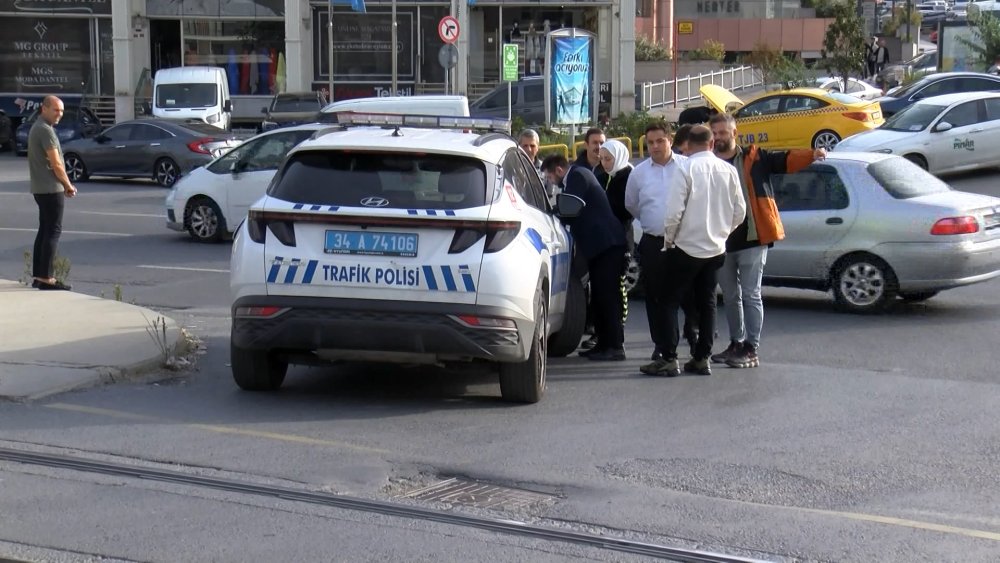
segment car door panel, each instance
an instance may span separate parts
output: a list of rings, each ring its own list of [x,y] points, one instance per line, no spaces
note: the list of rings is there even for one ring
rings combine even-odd
[[[755,144],[762,147],[781,146],[782,141],[780,127],[781,116],[780,111],[781,96],[772,96],[751,102],[733,114],[737,121],[737,143],[744,146]]]
[[[984,128],[980,118],[981,100],[973,100],[958,104],[943,113],[931,129],[931,139],[928,154],[928,161],[933,171],[958,170],[974,164],[977,148],[981,153],[985,139],[981,134]],[[946,131],[936,131],[939,125],[947,122],[953,127]]]
[[[821,280],[826,278],[831,262],[838,253],[837,245],[849,232],[856,219],[858,212],[857,198],[851,196],[847,185],[832,166],[815,164],[795,174],[772,175],[772,184],[785,232],[785,238],[777,242],[768,254],[765,276],[797,280]]]
[[[90,174],[114,174],[119,172],[122,167],[119,160],[126,145],[131,137],[134,125],[130,124],[122,124],[111,128],[104,132],[106,139],[100,143],[95,142],[84,157],[85,164]]]
[[[233,181],[225,183],[224,200],[217,202],[225,209],[227,222],[230,228],[235,227],[246,215],[250,206],[262,196],[284,158],[291,149],[312,135],[313,130],[304,130],[275,133],[255,141],[236,159],[237,167],[229,172]]]

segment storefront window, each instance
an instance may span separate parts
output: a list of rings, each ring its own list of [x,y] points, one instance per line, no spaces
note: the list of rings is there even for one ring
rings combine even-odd
[[[157,17],[162,16],[226,17],[248,17],[252,18],[267,17],[284,17],[284,0],[146,0],[147,16]]]
[[[0,17],[0,27],[3,31],[4,41],[0,43],[0,92],[39,94],[80,94],[95,86],[91,52],[92,26],[95,19],[77,19],[53,17]]]
[[[226,69],[231,95],[272,95],[277,93],[277,85],[283,82],[279,77],[284,77],[286,62],[284,56],[285,42],[284,23],[280,21],[248,21],[186,20],[182,22],[184,48],[183,65],[218,66]]]

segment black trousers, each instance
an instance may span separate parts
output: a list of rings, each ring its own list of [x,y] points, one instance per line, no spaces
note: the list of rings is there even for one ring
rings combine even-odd
[[[64,193],[54,194],[35,194],[34,198],[39,210],[39,225],[34,244],[32,259],[32,277],[47,279],[53,277],[53,265],[61,232],[65,198]]]
[[[698,337],[694,355],[696,359],[708,358],[711,354],[715,328],[717,272],[725,262],[725,254],[706,259],[694,258],[675,246],[665,252],[664,261],[671,274],[668,279],[665,294],[667,321],[667,345],[661,350],[665,358],[670,359],[678,357],[676,351],[679,339],[678,310],[686,295],[690,294],[693,304],[698,316]]]
[[[588,261],[588,265],[591,291],[591,306],[595,332],[600,349],[622,349],[624,341],[624,331],[621,288],[621,280],[625,267],[625,246],[617,246],[608,249]]]
[[[660,237],[643,234],[639,244],[639,258],[641,270],[641,278],[645,294],[645,305],[651,340],[658,350],[664,350],[668,341],[666,299],[665,291],[668,285],[667,280],[673,273],[665,262],[665,254],[662,250],[664,239]],[[693,341],[697,336],[698,316],[691,294],[680,302],[685,316],[684,337]],[[677,315],[675,310],[673,317],[676,322]]]

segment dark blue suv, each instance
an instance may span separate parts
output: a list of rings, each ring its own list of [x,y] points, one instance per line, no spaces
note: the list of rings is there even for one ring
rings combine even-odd
[[[55,129],[61,143],[81,138],[91,138],[100,133],[103,129],[100,119],[88,108],[76,106],[66,106],[63,116]],[[17,129],[15,136],[15,148],[18,155],[25,155],[27,151],[28,136],[31,126],[38,117],[40,111],[36,110],[25,119]]]
[[[928,75],[908,85],[889,91],[886,96],[876,99],[880,104],[884,117],[888,118],[919,100],[934,96],[954,93],[969,92],[991,91],[1000,90],[1000,76],[985,73],[967,72],[943,72]]]

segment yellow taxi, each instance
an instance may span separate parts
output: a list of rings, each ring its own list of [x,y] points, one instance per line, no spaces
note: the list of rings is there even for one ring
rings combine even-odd
[[[824,148],[829,151],[842,139],[880,126],[884,121],[879,103],[817,88],[799,88],[764,93],[745,103],[728,90],[718,85],[711,84],[700,87],[701,96],[717,111],[731,113],[737,121],[737,143],[744,145],[754,144],[766,148]]]

